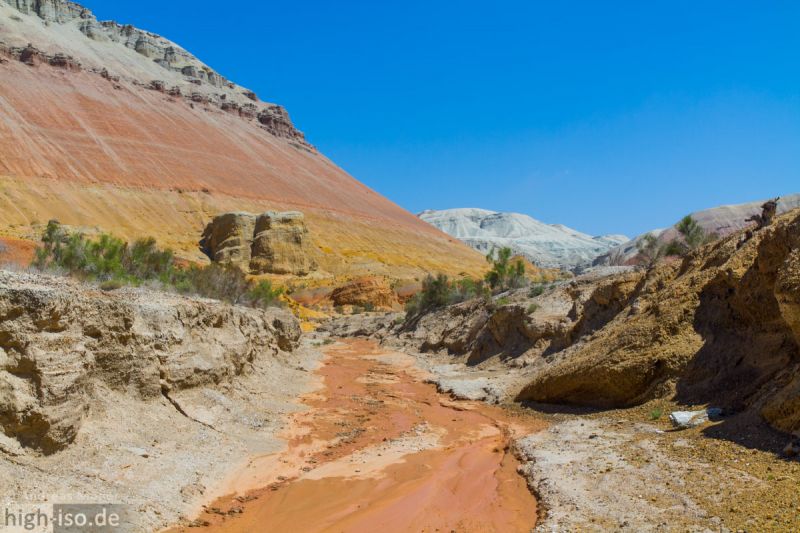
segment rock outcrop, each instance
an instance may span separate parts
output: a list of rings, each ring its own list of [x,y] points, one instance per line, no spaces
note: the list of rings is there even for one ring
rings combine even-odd
[[[239,115],[251,119],[256,117],[265,130],[276,136],[292,140],[310,148],[303,134],[294,127],[285,109],[275,104],[261,103],[253,91],[238,86],[216,72],[178,45],[158,35],[128,25],[124,25],[111,21],[98,21],[90,10],[68,0],[1,0],[22,14],[41,19],[46,26],[57,25],[73,28],[92,41],[114,45],[133,51],[170,74],[171,95],[177,97],[185,96],[188,101],[212,104],[229,111],[253,108],[252,112],[242,111]],[[37,49],[32,43],[24,48],[7,48],[6,52],[32,67],[40,63],[39,57],[49,57],[48,63],[52,65],[80,69],[81,63],[71,56],[54,50],[52,54]],[[127,74],[129,79],[144,87],[161,92],[165,92],[167,84],[162,78],[152,79],[152,69],[122,69],[123,76]],[[35,32],[20,19],[17,24],[19,33],[35,38]],[[69,48],[64,44],[75,44],[68,41],[60,44],[59,48]],[[109,71],[92,68],[97,74]]]
[[[305,275],[317,268],[303,213],[297,212],[266,212],[259,215],[238,212],[218,215],[205,228],[200,244],[203,250],[212,261],[235,264],[244,270],[256,274],[270,273],[279,274]]]
[[[173,401],[172,395],[195,388],[223,386],[248,373],[259,359],[273,357],[281,351],[293,351],[301,335],[297,320],[284,310],[256,310],[138,289],[121,289],[108,294],[65,279],[0,271],[0,430],[23,446],[49,454],[62,450],[74,440],[99,388],[107,388],[141,401],[148,401],[163,396]]]
[[[335,306],[343,306],[376,307],[386,309],[392,309],[399,305],[397,295],[385,278],[365,276],[349,282],[333,290],[330,296],[331,300]]]
[[[591,262],[606,251],[629,240],[623,235],[590,236],[559,224],[545,224],[526,215],[515,213],[502,213],[472,208],[438,210],[430,210],[420,213],[420,218],[484,254],[495,248],[510,247],[514,252],[526,258],[539,267],[569,270]]]
[[[206,226],[200,242],[202,249],[212,261],[223,263],[232,263],[249,272],[249,268],[256,216],[249,213],[226,213],[217,216]]]

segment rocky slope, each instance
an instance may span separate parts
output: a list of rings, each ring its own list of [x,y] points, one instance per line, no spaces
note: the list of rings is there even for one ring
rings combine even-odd
[[[546,268],[558,268],[568,270],[591,261],[616,246],[628,241],[627,237],[620,235],[612,235],[593,237],[558,224],[546,224],[526,215],[515,213],[501,213],[475,208],[437,210],[430,210],[420,213],[419,217],[448,234],[459,239],[485,255],[493,248],[509,247],[517,254],[524,256],[538,266]]]
[[[88,10],[65,0],[46,1],[0,0],[0,219],[0,231],[4,237],[36,239],[49,218],[75,226],[95,226],[128,239],[150,234],[188,259],[205,260],[196,243],[203,228],[216,215],[227,212],[301,211],[318,247],[320,271],[332,274],[373,273],[415,277],[425,271],[477,272],[484,267],[480,256],[353,179],[307,143],[281,107],[262,101],[250,91],[230,82],[174,43],[154,34],[125,25],[97,21]]]
[[[40,502],[43,493],[49,501],[111,501],[131,505],[136,514],[132,521],[139,530],[157,530],[193,511],[211,484],[215,484],[250,454],[276,450],[280,444],[275,438],[281,415],[293,409],[293,398],[311,385],[303,367],[311,367],[316,356],[299,346],[300,330],[297,322],[287,311],[240,308],[208,300],[186,298],[155,291],[127,288],[108,293],[64,278],[0,271],[0,473],[5,481],[0,488],[0,499]]]
[[[748,227],[753,226],[753,222],[748,222],[748,218],[761,213],[761,207],[764,201],[756,201],[742,204],[720,206],[691,213],[691,215],[707,233],[713,233],[724,236]],[[637,245],[646,235],[651,234],[657,237],[660,243],[667,243],[678,237],[678,231],[673,227],[663,229],[655,229],[616,246],[594,260],[594,265],[606,265],[612,262],[631,261],[638,253]],[[777,214],[782,214],[800,207],[800,194],[789,194],[780,198],[777,207]]]
[[[521,368],[510,380],[501,374],[487,375],[479,387],[480,395],[499,399],[513,397],[520,401],[610,408],[636,405],[655,398],[671,398],[683,404],[713,404],[734,412],[757,412],[775,428],[788,433],[800,431],[800,210],[795,209],[764,229],[751,233],[740,231],[694,252],[679,261],[667,261],[646,272],[642,270],[602,277],[587,275],[559,285],[539,296],[532,297],[524,290],[508,293],[503,300],[491,303],[475,300],[423,315],[400,326],[389,320],[347,325],[341,333],[375,335],[419,351],[450,353],[470,365],[498,365]]]

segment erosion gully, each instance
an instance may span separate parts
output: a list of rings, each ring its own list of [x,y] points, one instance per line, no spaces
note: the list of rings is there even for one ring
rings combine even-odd
[[[256,458],[231,477],[217,494],[226,494],[207,506],[191,527],[177,527],[173,531],[249,532],[264,531],[298,531],[375,532],[412,531],[529,532],[537,520],[536,502],[516,469],[518,464],[509,448],[512,438],[541,429],[545,423],[531,416],[476,402],[454,401],[436,391],[409,355],[384,350],[371,340],[344,339],[325,347],[325,358],[317,371],[322,387],[301,399],[308,409],[293,415],[283,434],[289,444],[283,452]]]

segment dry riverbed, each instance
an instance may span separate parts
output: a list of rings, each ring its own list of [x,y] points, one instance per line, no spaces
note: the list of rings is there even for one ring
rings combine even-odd
[[[452,400],[429,384],[411,356],[379,348],[373,341],[348,339],[326,346],[324,362],[318,371],[324,387],[302,398],[308,409],[292,415],[282,436],[289,441],[285,451],[255,458],[228,480],[222,491],[229,493],[206,506],[206,511],[193,522],[191,530],[230,532],[267,531],[464,531],[528,532],[536,525],[537,504],[518,471],[520,465],[511,451],[514,440],[543,429],[546,425],[537,417],[476,402]],[[174,531],[190,531],[184,525]]]
[[[320,388],[300,398],[306,409],[289,415],[280,437],[288,443],[284,451],[253,457],[216,489],[201,514],[174,531],[467,531],[800,531],[800,463],[780,456],[781,438],[760,421],[737,414],[690,430],[674,431],[666,414],[681,407],[662,400],[631,409],[596,412],[553,408],[541,405],[492,405],[518,378],[512,369],[472,368],[447,363],[447,358],[429,354],[412,356],[359,338],[329,341],[316,337],[325,357],[315,375]]]

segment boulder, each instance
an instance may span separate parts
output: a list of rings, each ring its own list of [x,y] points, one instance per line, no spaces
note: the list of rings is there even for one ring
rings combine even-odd
[[[722,410],[718,408],[710,408],[694,411],[676,411],[671,413],[669,417],[670,421],[675,428],[680,429],[687,429],[701,425],[710,420],[718,418],[722,415]]]

